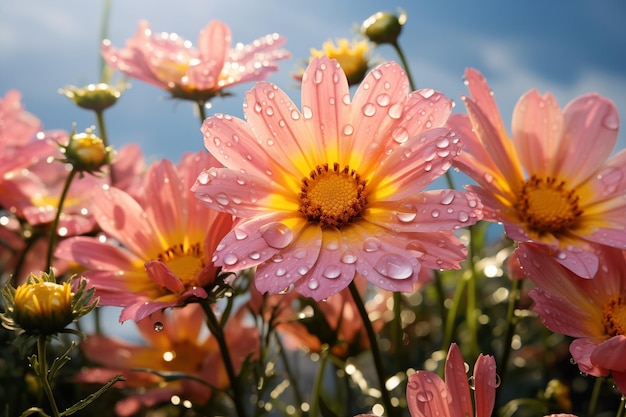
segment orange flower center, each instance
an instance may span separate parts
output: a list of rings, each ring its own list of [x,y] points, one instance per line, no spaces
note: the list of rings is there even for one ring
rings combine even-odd
[[[171,247],[159,254],[156,259],[166,264],[171,271],[178,277],[187,288],[197,285],[196,281],[199,273],[206,265],[201,243],[196,243],[185,249],[182,243]]]
[[[360,175],[346,165],[341,171],[338,163],[334,163],[332,170],[327,164],[315,168],[307,178],[303,178],[300,196],[300,206],[299,211],[306,215],[309,220],[317,222],[322,227],[326,226],[339,227],[360,215],[367,202],[365,189],[366,181],[361,179]]]
[[[578,205],[579,198],[573,190],[568,190],[565,186],[565,182],[552,177],[540,178],[534,175],[523,185],[516,204],[517,210],[522,221],[527,224],[530,229],[540,234],[549,233],[558,233],[569,229],[575,225],[579,217],[583,212]]]
[[[603,307],[603,316],[604,326],[608,335],[612,336],[621,335],[626,335],[626,298],[621,296],[616,296],[609,300],[609,302]]]

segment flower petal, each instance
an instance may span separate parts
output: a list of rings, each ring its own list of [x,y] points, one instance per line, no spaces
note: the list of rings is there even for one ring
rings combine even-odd
[[[590,359],[593,365],[606,369],[622,372],[626,372],[626,345],[626,335],[616,335],[599,344],[591,354]]]
[[[476,406],[476,417],[491,417],[495,405],[496,389],[499,384],[498,377],[496,373],[496,364],[493,356],[480,354],[475,364],[473,376],[475,383],[475,389],[474,393]]]
[[[95,270],[121,271],[133,269],[135,264],[142,261],[127,250],[102,242],[95,238],[80,236],[63,240],[59,243],[55,251],[55,256],[62,259],[79,263],[88,270]]]
[[[159,286],[164,288],[174,293],[180,293],[184,290],[184,286],[180,279],[162,262],[158,261],[149,261],[145,263],[146,271],[151,279]]]
[[[455,400],[452,396],[443,380],[439,376],[432,372],[426,371],[418,371],[409,377],[406,391],[408,407],[412,417],[430,417],[434,416],[447,417],[455,416],[449,408],[449,403]]]
[[[559,153],[560,170],[563,177],[569,180],[570,186],[574,187],[587,178],[608,158],[616,143],[620,121],[618,111],[612,101],[597,94],[588,94],[576,98],[567,105],[564,110],[564,135]]]
[[[465,363],[460,350],[457,345],[453,343],[450,346],[445,364],[445,384],[451,399],[450,407],[452,416],[473,416],[473,408],[468,379],[465,368]],[[475,379],[475,383],[480,382]]]
[[[597,366],[592,363],[590,358],[597,346],[606,340],[606,337],[597,337],[595,338],[582,338],[573,340],[569,348],[570,353],[577,364],[581,372],[598,377],[606,376],[611,372],[608,370]]]

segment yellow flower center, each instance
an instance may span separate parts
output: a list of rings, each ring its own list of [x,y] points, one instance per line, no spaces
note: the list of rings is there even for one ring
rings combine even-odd
[[[540,178],[533,175],[523,186],[519,196],[516,205],[520,218],[533,231],[539,234],[550,233],[558,233],[569,229],[575,225],[578,219],[583,212],[578,205],[579,198],[573,190],[568,190],[565,186],[565,182],[552,177]]]
[[[197,285],[197,277],[200,272],[206,265],[201,243],[197,243],[190,246],[186,250],[182,243],[171,247],[164,251],[158,254],[157,259],[166,264],[173,274],[177,276],[182,282],[186,288],[192,287]]]
[[[23,328],[27,330],[39,331],[43,333],[50,334],[64,329],[73,320],[72,307],[72,299],[73,295],[69,283],[58,284],[50,282],[38,282],[21,285],[16,290],[14,298],[15,307],[14,316],[14,320]]]
[[[608,335],[612,336],[621,335],[626,335],[626,298],[621,296],[616,296],[609,300],[609,302],[603,307],[603,316],[604,326]]]
[[[309,176],[302,179],[302,185],[300,195],[300,211],[311,221],[317,222],[322,227],[326,226],[339,227],[360,215],[367,202],[365,189],[366,181],[362,179],[358,173],[346,166],[341,171],[338,163],[334,163],[332,170],[327,164],[315,168]]]

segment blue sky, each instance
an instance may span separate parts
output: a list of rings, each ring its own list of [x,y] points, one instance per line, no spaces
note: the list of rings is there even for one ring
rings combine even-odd
[[[280,71],[269,78],[299,102],[299,90],[290,75],[301,61],[307,58],[311,47],[319,48],[328,38],[354,37],[361,22],[376,11],[404,9],[408,14],[408,20],[400,39],[418,87],[432,87],[455,99],[457,112],[464,112],[458,97],[466,91],[461,78],[465,67],[475,67],[486,75],[495,93],[506,125],[510,125],[511,112],[519,96],[531,88],[552,92],[562,106],[579,94],[597,92],[612,99],[625,120],[626,108],[626,4],[623,0],[559,0],[539,1],[466,0],[450,1],[403,0],[326,0],[304,1],[270,0],[182,0],[165,2],[161,0],[113,0],[109,36],[114,45],[120,47],[134,34],[138,20],[147,18],[154,31],[175,32],[195,43],[198,32],[212,19],[220,19],[231,27],[234,41],[246,43],[271,32],[278,32],[287,37],[292,59],[282,62]],[[67,85],[82,86],[99,80],[99,54],[102,2],[94,0],[26,0],[22,1],[3,1],[0,6],[0,96],[10,89],[20,89],[27,109],[43,121],[45,128],[70,130],[74,122],[80,131],[95,123],[91,113],[77,108],[56,90]],[[128,142],[138,142],[150,160],[165,157],[177,160],[183,152],[203,149],[198,120],[190,103],[169,99],[164,91],[132,79],[132,86],[115,106],[106,113],[109,138],[116,147]],[[233,96],[214,100],[211,112],[229,113],[241,118],[243,95],[249,84],[231,90]],[[386,46],[374,50],[374,57],[383,60],[396,60],[395,52]],[[626,131],[621,128],[619,149],[626,147]]]

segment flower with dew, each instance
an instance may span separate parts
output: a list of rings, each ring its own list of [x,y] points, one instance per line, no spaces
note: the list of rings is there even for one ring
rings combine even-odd
[[[528,293],[535,303],[533,310],[538,313],[544,325],[552,331],[575,338],[570,346],[570,352],[581,372],[599,377],[611,375],[622,394],[626,396],[626,315],[626,251],[604,246],[596,246],[596,253],[601,265],[593,281],[580,278],[544,253],[537,244],[525,243],[518,248],[517,253],[523,272],[537,286]]]
[[[143,342],[139,344],[103,335],[91,335],[80,345],[87,358],[99,366],[83,369],[76,377],[79,383],[104,383],[117,374],[123,375],[126,380],[115,385],[130,394],[116,403],[115,411],[118,416],[130,416],[147,407],[177,401],[189,401],[195,405],[204,405],[209,402],[215,392],[229,387],[229,380],[217,340],[208,332],[204,321],[205,317],[199,304],[190,304],[182,308],[155,313],[151,320],[144,320],[136,324]],[[240,308],[226,323],[224,332],[235,372],[239,373],[245,361],[257,357],[259,350],[259,330],[246,324],[246,311]]]
[[[310,49],[311,58],[325,56],[338,62],[346,75],[349,85],[358,85],[363,79],[369,69],[371,46],[367,40],[353,40],[352,42],[345,38],[336,39],[336,45],[331,39],[324,42],[321,50],[313,48]],[[304,70],[304,68],[295,78],[301,81]]]
[[[542,95],[533,89],[522,96],[514,109],[512,124],[512,139],[507,134],[491,90],[483,76],[472,68],[464,73],[471,97],[463,97],[469,116],[453,115],[448,123],[463,136],[464,151],[453,163],[479,184],[468,188],[479,195],[484,207],[485,219],[502,222],[508,237],[519,242],[538,242],[562,264],[580,276],[591,279],[598,269],[598,258],[590,247],[591,242],[625,249],[626,245],[626,215],[626,200],[622,197],[626,191],[626,149],[607,160],[617,140],[619,119],[615,105],[609,100],[596,94],[587,94],[574,99],[562,111],[551,93]]]
[[[499,384],[499,378],[496,373],[496,365],[493,356],[480,354],[476,361],[473,372],[473,401],[464,361],[460,350],[454,342],[449,349],[445,365],[445,382],[434,372],[420,370],[409,376],[406,393],[408,406],[411,417],[430,417],[434,416],[457,417],[491,417],[495,403],[496,389]],[[370,414],[362,414],[357,417],[375,417]]]
[[[57,283],[53,271],[48,274],[44,273],[35,274],[31,273],[25,283],[14,288],[8,284],[2,288],[2,299],[5,312],[0,314],[3,326],[9,329],[22,331],[30,335],[52,335],[64,331],[68,325],[93,310],[97,304],[97,300],[93,298],[93,290],[85,290],[86,282],[81,279],[76,292],[72,292],[70,282]]]
[[[216,96],[224,94],[223,90],[235,85],[264,79],[279,68],[276,62],[290,57],[289,53],[280,47],[286,42],[285,38],[275,33],[266,35],[248,44],[238,44],[231,48],[231,29],[221,21],[213,20],[200,32],[197,47],[193,47],[190,41],[184,39],[175,33],[153,33],[147,21],[140,21],[138,29],[134,37],[128,40],[124,49],[115,49],[109,40],[104,40],[101,49],[102,56],[110,66],[132,77],[157,86],[171,92],[174,97],[201,102],[206,102]]]
[[[444,127],[452,105],[450,100],[429,88],[409,93],[407,77],[399,65],[392,62],[382,64],[368,74],[351,99],[346,77],[338,63],[324,56],[312,60],[304,75],[302,83],[302,111],[298,109],[285,93],[272,83],[260,82],[245,96],[244,111],[247,121],[230,116],[218,114],[205,120],[202,127],[206,148],[224,164],[225,168],[210,167],[200,174],[193,190],[208,206],[240,217],[234,229],[219,243],[213,260],[226,271],[236,271],[256,266],[255,284],[261,292],[280,293],[292,286],[302,294],[320,300],[340,291],[350,284],[357,273],[381,288],[396,291],[411,291],[421,268],[457,268],[466,255],[466,249],[453,232],[459,228],[473,224],[481,217],[480,202],[471,194],[453,190],[423,190],[446,171],[462,146],[455,133]]]
[[[127,193],[114,187],[104,186],[91,208],[94,217],[100,227],[113,240],[84,236],[75,237],[61,241],[54,255],[60,258],[73,261],[85,267],[84,276],[95,289],[103,305],[123,306],[120,321],[131,320],[138,321],[159,310],[184,304],[192,298],[207,298],[208,294],[206,288],[216,280],[218,269],[210,260],[219,240],[232,228],[232,216],[209,209],[196,199],[190,189],[198,174],[207,166],[217,166],[217,161],[205,151],[192,154],[185,154],[178,166],[165,159],[150,166],[145,176],[142,190],[137,200]]]

